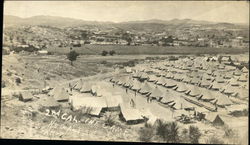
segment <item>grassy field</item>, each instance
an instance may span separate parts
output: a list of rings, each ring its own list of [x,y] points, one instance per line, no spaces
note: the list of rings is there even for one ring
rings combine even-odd
[[[119,55],[139,55],[137,54],[144,55],[154,55],[181,54],[217,54],[221,53],[230,54],[236,54],[249,52],[248,48],[243,49],[235,48],[220,48],[200,47],[187,47],[183,46],[173,47],[169,46],[165,47],[161,46],[138,46],[108,45],[84,45],[80,47],[73,47],[74,50],[83,55],[97,55],[102,53],[102,51],[109,51],[113,50]],[[65,54],[69,52],[71,48],[67,47],[52,47],[54,48],[49,48],[48,51],[51,52],[58,54]]]

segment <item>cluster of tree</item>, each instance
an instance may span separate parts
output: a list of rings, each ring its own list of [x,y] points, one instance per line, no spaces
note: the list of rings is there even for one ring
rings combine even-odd
[[[193,126],[190,126],[189,129],[185,129],[181,132],[179,127],[177,123],[175,122],[165,122],[161,120],[157,120],[156,125],[152,126],[152,125],[146,123],[144,127],[140,129],[139,134],[139,139],[142,141],[148,142],[151,141],[159,141],[169,143],[191,143],[195,144],[199,143],[199,139],[201,136],[202,135],[200,131],[197,127]]]
[[[37,51],[39,50],[35,47],[31,45],[27,46],[29,47],[14,47],[13,50],[15,52],[19,52],[23,51],[32,52]]]
[[[104,51],[106,50],[102,51],[101,55],[104,56],[108,55],[108,54],[112,56],[117,53],[113,50],[109,51]]]

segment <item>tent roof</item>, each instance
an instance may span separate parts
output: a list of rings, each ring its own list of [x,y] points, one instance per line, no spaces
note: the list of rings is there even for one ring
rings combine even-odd
[[[229,98],[227,96],[220,93],[215,93],[219,95],[216,95],[216,99],[218,100],[216,104],[224,106],[225,105],[229,105],[233,104]]]
[[[80,90],[82,88],[83,82],[82,80],[79,80],[74,86],[75,89]]]
[[[248,106],[244,104],[232,104],[234,105],[226,106],[226,109],[230,112],[239,111],[243,111],[243,110],[248,108]]]
[[[32,96],[31,92],[27,91],[23,91],[21,94],[21,95],[24,100],[28,100],[33,98],[33,94]]]
[[[80,109],[80,108],[85,106],[86,107],[102,108],[106,108],[107,106],[107,105],[106,101],[104,97],[80,97],[76,95],[77,96],[72,96],[72,104],[75,109]]]
[[[150,81],[155,81],[159,78],[154,75],[150,75],[149,78]]]
[[[216,97],[213,91],[212,91],[205,89],[203,91],[202,89],[201,98],[202,99],[210,100],[211,98],[211,100],[216,98]]]
[[[84,82],[81,88],[80,92],[87,92],[92,90],[92,87],[93,83],[88,81],[86,82]]]
[[[146,82],[142,84],[141,90],[143,90],[143,92],[150,92],[154,87],[147,82]]]
[[[127,121],[132,121],[139,120],[143,120],[142,114],[139,110],[131,108],[126,108],[123,106],[121,106],[121,112],[126,122]]]
[[[225,85],[223,83],[219,83],[215,81],[213,83],[212,81],[211,88],[214,89],[219,89],[223,87]]]
[[[187,85],[183,83],[178,83],[177,86],[176,90],[179,91],[187,91],[188,89]]]
[[[196,96],[201,95],[201,91],[199,90],[202,89],[196,86],[191,86],[193,87],[189,87],[190,92],[188,93],[192,96]]]
[[[157,84],[165,84],[167,80],[163,77],[159,77],[157,80]]]
[[[113,95],[110,93],[108,94],[107,94],[103,96],[106,102],[108,108],[111,107],[112,108],[113,107],[117,107],[122,103],[122,99],[121,95]]]
[[[67,99],[69,99],[69,95],[65,89],[63,88],[61,88],[59,87],[58,91],[55,92],[54,97],[57,101],[69,100]]]
[[[134,80],[131,88],[134,89],[138,90],[141,89],[142,85],[139,81]]]
[[[150,96],[153,97],[162,97],[163,96],[165,91],[159,88],[159,87],[155,87],[157,88],[154,88],[151,92]]]
[[[59,103],[52,97],[46,96],[44,97],[39,99],[39,103],[41,106],[48,107],[55,107],[59,106]]]
[[[244,73],[248,73],[249,70],[245,67],[244,67],[240,70]]]
[[[174,86],[178,85],[177,84],[177,82],[173,80],[167,79],[166,80],[166,84],[164,85],[168,87],[169,85],[169,87]]]

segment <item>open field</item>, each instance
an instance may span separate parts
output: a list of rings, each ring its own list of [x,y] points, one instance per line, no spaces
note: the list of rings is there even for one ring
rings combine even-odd
[[[219,53],[232,54],[245,53],[249,52],[248,48],[243,49],[233,48],[219,48],[199,47],[195,47],[179,46],[173,47],[169,46],[165,47],[159,46],[136,46],[116,45],[83,45],[80,47],[73,47],[75,51],[83,55],[97,55],[102,53],[102,51],[109,51],[113,50],[119,55],[159,55],[178,54],[182,54],[186,55],[193,54],[221,54]],[[69,47],[52,47],[54,48],[49,48],[48,51],[51,52],[59,54],[65,54],[69,52]]]

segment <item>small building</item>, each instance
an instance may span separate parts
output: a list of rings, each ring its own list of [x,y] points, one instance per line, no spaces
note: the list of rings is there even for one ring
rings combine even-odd
[[[41,55],[47,55],[48,53],[48,51],[46,50],[42,50],[38,51],[38,54]]]
[[[24,92],[23,91],[19,97],[19,100],[24,102],[31,101],[33,98],[33,94],[32,96],[31,92],[25,91]]]

